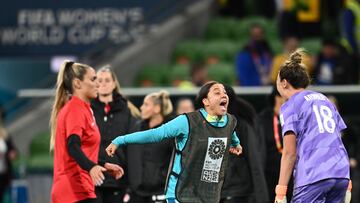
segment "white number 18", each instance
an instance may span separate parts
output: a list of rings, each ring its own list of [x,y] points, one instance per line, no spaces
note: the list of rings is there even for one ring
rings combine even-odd
[[[313,110],[315,114],[320,133],[324,133],[325,131],[325,130],[329,133],[333,133],[335,129],[336,126],[335,121],[334,121],[332,112],[329,107],[322,105],[320,105],[320,111],[317,105],[313,105]]]

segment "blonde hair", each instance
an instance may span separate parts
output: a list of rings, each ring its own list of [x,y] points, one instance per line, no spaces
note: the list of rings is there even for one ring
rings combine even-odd
[[[166,90],[162,90],[159,92],[151,93],[146,96],[150,98],[151,98],[154,103],[160,105],[160,113],[162,116],[166,116],[172,113],[173,111],[173,106],[171,101],[170,98],[169,92],[165,91]]]
[[[111,65],[108,64],[100,68],[97,72],[108,72],[110,73],[112,78],[115,83],[115,88],[116,89],[112,90],[118,93],[121,94],[120,91],[120,84],[118,79],[115,73],[112,69]]]
[[[3,112],[1,107],[0,110],[0,139],[6,139],[8,136],[8,134],[3,124],[3,118],[2,120],[3,116]]]
[[[113,80],[115,84],[115,89],[113,91],[119,94],[121,94],[120,89],[120,84],[118,79],[116,75],[111,66],[111,65],[108,64],[100,68],[97,72],[108,72],[110,73]],[[134,116],[136,118],[140,118],[141,114],[138,108],[132,103],[128,100],[127,103],[127,105],[133,117]]]
[[[289,58],[285,61],[284,66],[296,68],[299,66],[306,68],[304,64],[300,62],[302,62],[302,56],[306,54],[306,50],[303,48],[299,48],[294,51],[294,52],[290,54]]]
[[[0,139],[6,139],[8,136],[8,134],[5,128],[2,123],[1,118],[0,120]]]
[[[69,61],[64,61],[58,73],[56,87],[56,91],[54,103],[52,109],[50,120],[51,139],[50,140],[50,151],[52,151],[54,147],[55,141],[56,127],[57,117],[59,112],[69,99],[73,92],[73,87],[72,83],[75,78],[82,80],[84,79],[84,76],[89,68],[92,68],[86,64],[76,63]]]

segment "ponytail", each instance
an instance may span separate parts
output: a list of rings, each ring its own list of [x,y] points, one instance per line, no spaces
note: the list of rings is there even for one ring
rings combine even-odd
[[[146,96],[147,97],[151,98],[154,103],[160,106],[160,113],[162,116],[166,116],[172,113],[173,109],[173,107],[172,103],[170,99],[170,96],[168,92],[164,90],[162,90],[159,92],[151,93]]]
[[[73,93],[72,81],[76,78],[83,80],[85,74],[89,66],[84,64],[76,63],[69,61],[64,61],[59,71],[57,78],[55,97],[54,103],[52,107],[52,110],[50,118],[50,124],[49,122],[51,135],[50,142],[50,152],[54,149],[55,140],[56,128],[57,117],[59,112],[69,99],[69,98]]]
[[[159,92],[159,98],[161,101],[161,114],[164,116],[166,116],[172,113],[173,111],[173,107],[172,102],[171,102],[169,93],[166,91],[163,90]]]

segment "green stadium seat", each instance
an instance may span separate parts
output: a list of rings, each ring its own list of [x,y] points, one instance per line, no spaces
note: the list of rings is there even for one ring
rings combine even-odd
[[[173,59],[174,62],[180,64],[187,64],[192,63],[196,61],[200,61],[203,60],[202,52],[204,48],[204,45],[202,41],[198,40],[189,40],[178,43],[174,50]]]
[[[233,62],[234,60],[235,55],[240,48],[241,48],[239,43],[227,40],[219,40],[215,41],[210,41],[205,43],[204,54],[205,59],[209,64],[213,63],[209,62],[210,59],[213,59],[224,62]]]
[[[50,152],[49,147],[50,140],[50,136],[49,132],[43,132],[45,133],[41,133],[33,138],[30,144],[29,151],[29,155],[27,159],[27,167],[28,171],[32,172],[41,171],[51,171],[53,167],[53,158]]]
[[[169,82],[168,77],[165,75],[169,68],[168,65],[152,64],[150,65],[145,65],[138,73],[135,80],[135,86],[146,87],[166,86]]]
[[[206,28],[205,33],[205,38],[206,40],[223,39],[230,39],[232,35],[232,29],[237,26],[238,22],[233,18],[226,18],[218,17],[220,18],[215,18],[210,21]]]
[[[302,47],[306,49],[309,53],[311,55],[315,55],[319,53],[321,49],[322,45],[321,39],[319,38],[308,38],[310,39],[305,39],[300,43],[300,47]]]
[[[283,43],[279,38],[276,38],[272,39],[268,40],[268,41],[270,45],[274,55],[280,54],[283,53]]]
[[[173,86],[179,86],[181,82],[186,81],[190,81],[190,66],[185,64],[174,64],[171,68],[169,77],[170,79],[170,84]]]
[[[254,16],[249,17],[243,18],[239,20],[238,21],[237,25],[233,27],[232,38],[238,40],[247,40],[249,36],[249,29],[251,25],[255,23],[258,24],[264,28],[266,32],[266,26],[267,22],[265,18]]]
[[[232,39],[241,41],[248,40],[249,36],[249,29],[252,24],[258,24],[264,28],[265,34],[267,39],[277,38],[278,34],[277,25],[275,20],[270,20],[262,17],[256,16],[251,16],[239,20],[236,24],[237,25],[232,28],[231,37]]]
[[[211,80],[215,80],[222,83],[229,85],[235,85],[236,77],[234,65],[230,63],[218,63],[220,64],[216,64],[210,65],[207,67],[209,68],[208,71],[209,79]]]

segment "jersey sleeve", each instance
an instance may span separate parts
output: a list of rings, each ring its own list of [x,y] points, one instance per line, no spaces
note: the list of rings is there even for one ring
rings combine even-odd
[[[338,124],[337,126],[338,126],[339,131],[341,131],[347,128],[347,127],[344,121],[338,112],[336,112]]]
[[[77,108],[73,108],[68,114],[65,119],[66,137],[67,138],[71,135],[75,134],[82,138],[83,132],[86,128],[86,121],[85,116],[83,112],[81,112],[81,109]]]
[[[189,126],[186,115],[180,115],[174,119],[164,124],[157,128],[151,129],[145,131],[137,132],[125,135],[126,136],[120,136],[113,140],[112,143],[118,146],[129,144],[137,144],[154,143],[159,142],[165,139],[172,138],[174,138],[178,136],[185,135],[189,133]]]
[[[234,131],[231,138],[231,147],[235,147],[239,145],[240,145],[240,141],[237,135],[236,131]]]
[[[280,117],[280,121],[282,129],[282,136],[284,136],[287,132],[291,131],[297,134],[296,127],[296,122],[298,121],[298,117],[295,111],[293,109],[295,108],[289,108],[292,106],[283,106],[281,109]]]

